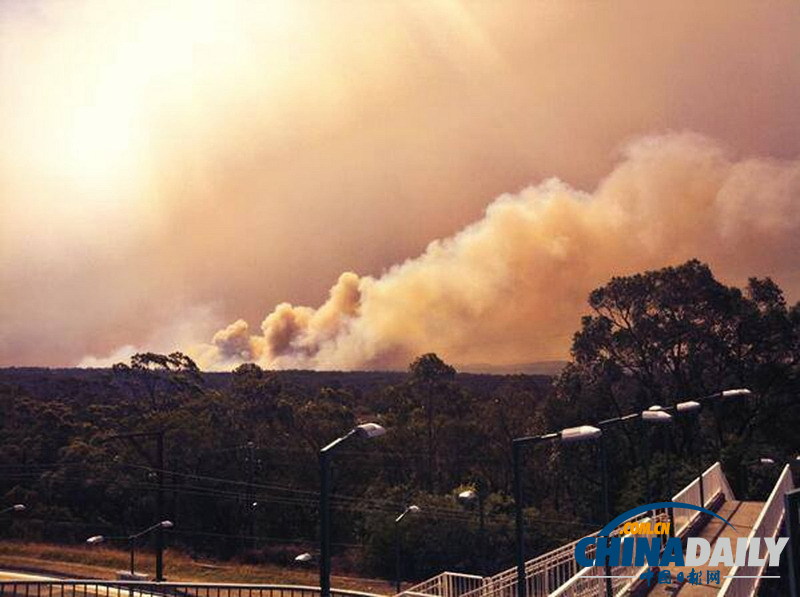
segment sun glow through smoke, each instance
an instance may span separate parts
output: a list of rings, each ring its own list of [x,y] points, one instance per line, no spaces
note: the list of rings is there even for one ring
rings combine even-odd
[[[375,344],[375,328],[350,336],[354,359],[322,356],[306,363],[400,363],[409,350],[436,348],[455,361],[478,358],[504,363],[562,355],[577,316],[573,299],[583,302],[590,281],[577,270],[554,316],[549,308],[515,323],[516,313],[493,309],[497,330],[489,330],[465,353],[472,326],[443,335],[435,329],[456,325],[456,312],[444,317],[448,324],[394,317],[396,283],[372,283],[424,251],[431,239],[448,238],[478,219],[491,198],[557,176],[571,189],[595,189],[629,139],[669,131],[696,131],[731,149],[734,161],[756,155],[774,159],[773,176],[739,171],[743,186],[768,179],[775,188],[792,187],[792,168],[782,163],[800,154],[800,114],[797,109],[800,6],[761,7],[711,0],[698,10],[676,9],[671,2],[569,3],[351,0],[347,2],[214,0],[4,1],[0,10],[0,364],[66,364],[88,354],[107,355],[124,346],[171,350],[240,333],[239,319],[251,323],[252,349],[270,363],[258,325],[275,304],[318,305],[343,271],[363,272],[355,284],[347,275],[334,294],[346,304],[353,293],[369,294],[370,320],[379,323],[383,339]],[[724,199],[722,244],[737,236],[748,201],[762,193],[775,203],[769,233],[777,239],[794,230],[793,201],[753,187]],[[336,338],[343,321],[335,308],[299,310],[290,311],[320,333],[293,340],[306,354]],[[800,283],[788,260],[761,241],[749,249],[755,268],[746,275],[774,275],[793,296]],[[544,227],[533,249],[580,266],[571,231],[548,234]],[[492,298],[496,290],[462,278],[453,293]],[[492,271],[526,266],[531,281],[545,272],[520,259],[493,262]],[[599,234],[590,252],[613,254],[612,239]],[[281,308],[270,321],[268,340],[280,343]],[[662,227],[643,240],[648,250],[670,236]],[[507,247],[525,239],[525,225],[511,225]],[[689,208],[679,218],[688,234],[698,233]],[[737,260],[718,253],[715,272]],[[384,340],[402,334],[407,342],[387,349]],[[416,279],[421,289],[437,286],[420,274]],[[631,209],[659,210],[644,199]],[[573,322],[554,329],[547,317]],[[646,198],[648,188],[629,190]]]

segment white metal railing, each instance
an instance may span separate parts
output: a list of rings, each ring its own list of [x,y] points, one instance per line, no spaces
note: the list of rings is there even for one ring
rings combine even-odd
[[[581,568],[574,559],[576,540],[525,562],[525,569],[527,596],[534,597],[556,594],[559,587],[566,586],[564,595],[595,595],[600,582],[604,588],[605,579],[595,578],[603,573],[603,567]],[[449,572],[442,573],[408,589],[400,594],[416,597],[515,597],[517,590],[517,576],[515,567],[485,578],[479,576]],[[728,500],[736,499],[718,461],[703,473],[705,506],[709,505],[721,494]],[[701,513],[696,511],[676,510],[674,514],[676,535],[682,535]],[[675,496],[671,500],[700,505],[699,481],[695,479]],[[646,567],[635,570],[616,566],[611,573],[616,576],[638,576]],[[616,593],[625,591],[632,583],[634,578],[611,579]],[[666,511],[658,511],[654,518],[654,523],[669,520]],[[593,556],[594,546],[587,549],[587,556]],[[646,518],[646,513],[632,519],[634,521]]]
[[[565,597],[586,596],[604,594],[606,579],[597,577],[606,574],[602,567],[583,568],[571,579],[552,594]],[[704,506],[710,505],[721,493],[727,501],[736,499],[718,461],[702,473]],[[625,593],[648,566],[619,567],[612,567],[611,576],[617,577],[611,579],[613,593],[617,595]],[[702,513],[694,510],[676,509],[673,513],[675,536],[683,536]],[[672,497],[671,501],[700,505],[700,488],[699,479],[695,478],[692,482]],[[655,521],[665,521],[667,517],[666,513],[660,513]]]
[[[612,588],[612,594],[617,595],[622,594],[629,590],[639,576],[647,566],[613,566],[608,572],[604,567],[597,566],[584,568],[566,583],[550,594],[554,597],[585,597],[601,595],[605,594],[606,581],[609,580]],[[669,519],[665,511],[661,511],[652,519],[652,523],[665,522]],[[666,541],[666,536],[651,533],[646,535],[636,535],[649,541],[659,537]],[[634,540],[634,536],[625,536],[622,541]],[[607,573],[614,578],[609,579],[603,578]],[[636,543],[634,544],[634,562]]]
[[[754,537],[761,538],[759,556],[764,557],[766,551],[763,541],[765,537],[774,538],[779,534],[785,513],[784,495],[794,487],[790,465],[786,464],[781,474],[765,504],[748,537],[748,545]],[[719,592],[720,597],[728,597],[751,596],[756,594],[761,579],[756,577],[763,575],[766,564],[754,565],[734,566],[729,573]]]
[[[735,496],[721,467],[720,463],[716,462],[703,473],[703,495],[705,503],[701,505],[699,479],[695,478],[689,485],[672,497],[672,501],[687,503],[707,507],[712,504],[718,495],[722,494],[726,501],[734,500]],[[682,536],[702,514],[696,510],[678,509],[673,512],[674,524],[674,531],[676,536]]]
[[[581,573],[589,574],[586,570],[594,571],[595,574],[603,574],[603,568],[591,568],[581,569],[574,557],[574,549],[579,540],[576,540],[526,562],[526,596],[536,597],[554,594],[559,588]],[[485,580],[482,586],[471,592],[460,595],[459,597],[515,597],[517,593],[517,581],[516,568],[511,568]],[[665,522],[669,519],[665,510],[660,510],[655,515],[652,522]],[[620,576],[629,573],[621,567],[615,567],[611,573]],[[614,585],[628,586],[631,579],[619,579],[614,581]],[[591,545],[586,551],[587,557],[594,557],[595,546]],[[634,521],[648,520],[648,514],[643,514],[632,519]],[[577,594],[594,595],[591,591]],[[593,586],[599,578],[589,582]],[[620,534],[616,530],[612,536]],[[596,532],[587,536],[596,536]]]
[[[482,586],[485,581],[484,577],[477,575],[449,572],[444,572],[423,582],[413,586],[401,592],[400,595],[415,596],[460,597],[466,594],[471,593]]]
[[[268,585],[233,583],[178,583],[170,582],[50,579],[46,580],[20,580],[0,581],[0,595],[7,597],[192,597],[320,597],[320,587],[300,585]],[[381,597],[377,594],[331,588],[331,597]]]

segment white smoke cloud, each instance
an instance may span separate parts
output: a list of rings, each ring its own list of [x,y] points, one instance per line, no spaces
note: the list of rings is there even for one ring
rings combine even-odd
[[[198,337],[208,336],[214,328],[219,326],[220,322],[215,306],[208,304],[194,307],[186,310],[181,318],[159,328],[144,342],[139,345],[131,344],[126,344],[115,349],[109,353],[100,355],[90,354],[83,356],[75,366],[85,368],[100,368],[111,367],[114,363],[127,362],[135,353],[150,352],[169,353],[180,349],[195,342]],[[214,342],[225,344],[223,330],[214,335]],[[251,354],[241,351],[236,354],[238,360],[250,360]],[[244,324],[246,330],[247,325],[244,321],[233,324],[228,328],[234,329],[238,323]],[[218,368],[219,364],[209,365]]]
[[[772,275],[794,295],[800,289],[792,256],[800,253],[800,162],[754,158],[733,160],[718,143],[698,135],[686,133],[643,138],[627,146],[617,167],[589,194],[554,179],[499,197],[489,205],[483,218],[452,237],[432,242],[421,256],[394,266],[379,277],[343,273],[319,308],[282,303],[267,315],[256,333],[241,319],[216,333],[210,343],[188,349],[204,368],[227,368],[246,360],[273,368],[349,369],[405,366],[414,355],[434,350],[453,362],[514,363],[565,357],[589,291],[614,276],[674,264],[693,257],[708,261],[721,279],[741,283],[748,275]]]

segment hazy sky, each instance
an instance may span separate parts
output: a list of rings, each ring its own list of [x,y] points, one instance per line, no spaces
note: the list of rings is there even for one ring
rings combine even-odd
[[[70,365],[123,355],[132,348],[189,350],[210,368],[252,359],[270,365],[323,367],[402,366],[416,351],[437,350],[449,361],[510,363],[564,357],[588,291],[612,275],[665,265],[693,256],[708,260],[724,280],[739,284],[749,275],[771,275],[797,299],[800,291],[796,238],[800,236],[800,3],[792,1],[540,2],[428,0],[388,1],[51,2],[0,0],[0,365]]]

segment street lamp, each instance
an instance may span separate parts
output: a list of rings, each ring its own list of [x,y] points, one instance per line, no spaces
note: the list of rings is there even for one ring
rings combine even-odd
[[[697,428],[695,436],[698,444],[697,451],[697,460],[698,478],[700,498],[700,506],[705,507],[705,499],[702,456],[702,446],[700,439],[699,414],[703,407],[704,403],[709,402],[740,397],[749,397],[753,395],[752,391],[746,388],[734,388],[720,391],[706,396],[677,403],[674,407],[674,411],[679,414],[690,414],[694,415]]]
[[[155,472],[157,488],[156,503],[156,519],[163,519],[165,515],[164,508],[164,438],[165,434],[163,430],[151,432],[141,432],[114,434],[103,439],[100,443],[106,443],[115,440],[124,440],[131,444],[140,455],[144,456]],[[162,527],[158,527],[156,534],[156,581],[161,583],[164,579],[163,568],[164,537]],[[155,455],[145,450],[139,441],[141,439],[155,439]]]
[[[699,505],[705,508],[705,499],[702,458],[702,446],[699,439],[700,434],[699,421],[699,413],[702,408],[702,403],[698,400],[688,400],[676,404],[674,408],[675,412],[680,415],[694,415],[694,419],[697,427],[694,437],[698,445],[696,449],[697,453],[697,475],[699,487]],[[722,397],[722,391],[718,395]]]
[[[332,455],[336,449],[349,440],[359,437],[369,439],[380,437],[386,433],[385,428],[375,423],[365,423],[357,426],[346,434],[330,443],[321,449],[319,453],[321,492],[320,490],[320,562],[319,566],[320,578],[320,591],[321,597],[330,597],[330,559],[331,555],[330,534],[330,462]]]
[[[600,421],[597,425],[603,432],[600,437],[601,467],[603,498],[604,520],[607,521],[611,519],[611,514],[610,485],[608,475],[607,439],[605,431],[608,427],[634,419],[639,418],[639,412]],[[611,567],[606,560],[605,568],[605,584],[606,595],[609,596],[613,595],[613,589],[611,576],[612,572]],[[609,542],[610,538],[605,540]]]
[[[486,552],[485,515],[485,511],[484,494],[479,485],[476,489],[467,489],[458,493],[457,499],[461,504],[466,505],[477,504],[478,510],[479,531],[480,551],[480,572],[483,573],[485,568]]]
[[[421,511],[419,506],[415,505],[411,505],[403,509],[405,510],[394,519],[395,525],[395,577],[396,593],[400,594],[401,586],[401,556],[400,533],[400,522],[409,514],[415,514]]]
[[[607,471],[607,451],[606,442],[607,440],[605,432],[609,427],[635,419],[639,418],[640,412],[630,414],[600,421],[597,425],[603,432],[600,439],[603,491],[604,520],[610,520],[611,516],[611,509],[610,490]]]
[[[129,542],[130,556],[130,572],[132,579],[135,578],[135,547],[137,539],[157,529],[168,529],[173,528],[174,523],[168,520],[164,520],[137,533],[126,536],[111,536],[97,535],[90,537],[86,540],[86,544],[94,545],[102,543],[108,540],[124,540]]]
[[[640,418],[644,424],[660,426],[673,424],[673,417],[661,405],[654,405],[641,412]],[[645,476],[646,484],[646,501],[650,504],[651,498],[650,475],[651,455],[650,437],[648,433],[645,443],[647,444],[646,451]],[[671,490],[671,463],[669,459],[669,449],[667,455],[668,495]],[[671,507],[668,512],[670,521],[670,530],[674,533],[674,515],[673,510]]]
[[[516,533],[517,597],[526,597],[524,534],[522,504],[521,459],[521,450],[523,446],[542,443],[555,440],[565,443],[577,443],[594,440],[602,436],[602,432],[599,428],[587,425],[569,428],[560,431],[541,435],[516,438],[512,440],[513,474],[515,505]]]
[[[15,504],[2,510],[0,510],[0,514],[3,514],[11,512],[21,512],[26,510],[26,506],[24,504],[18,503],[20,504]]]

